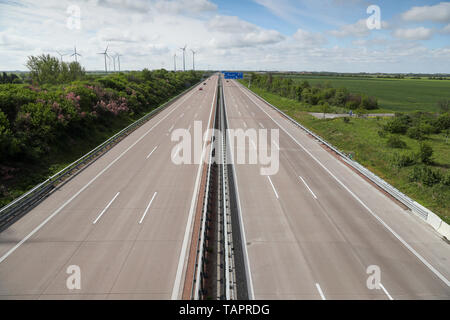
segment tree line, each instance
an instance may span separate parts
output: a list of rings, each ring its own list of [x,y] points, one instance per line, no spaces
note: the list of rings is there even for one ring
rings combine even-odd
[[[319,105],[323,106],[325,111],[330,106],[342,107],[351,110],[372,110],[378,108],[378,102],[376,98],[368,95],[349,92],[347,88],[333,88],[329,82],[324,84],[319,84],[312,86],[306,79],[299,82],[292,79],[279,76],[275,77],[271,74],[260,74],[252,73],[250,76],[251,85],[281,96],[303,102],[308,105]]]

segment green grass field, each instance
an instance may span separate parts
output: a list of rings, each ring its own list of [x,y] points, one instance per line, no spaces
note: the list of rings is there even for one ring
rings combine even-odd
[[[307,80],[311,85],[322,83],[330,82],[334,88],[344,87],[353,93],[363,93],[378,98],[379,108],[396,112],[425,111],[434,112],[439,111],[438,101],[446,99],[450,101],[450,80],[407,79],[381,79],[366,77],[336,77],[320,76],[297,75],[293,76],[288,76],[298,81]]]
[[[253,91],[289,115],[302,124],[318,134],[344,152],[356,154],[354,159],[415,200],[428,208],[437,214],[448,223],[450,223],[450,190],[449,186],[438,185],[428,187],[419,183],[409,181],[408,176],[415,166],[400,168],[393,167],[391,160],[394,154],[411,153],[416,153],[420,147],[418,141],[401,135],[401,139],[408,145],[405,149],[395,149],[387,147],[386,142],[387,138],[379,137],[378,132],[389,119],[383,118],[352,118],[348,124],[341,119],[325,120],[315,118],[303,111],[299,102],[281,97],[253,87]],[[426,142],[431,145],[434,151],[432,167],[437,168],[443,172],[448,172],[450,168],[450,141],[442,134],[434,134],[427,137]]]

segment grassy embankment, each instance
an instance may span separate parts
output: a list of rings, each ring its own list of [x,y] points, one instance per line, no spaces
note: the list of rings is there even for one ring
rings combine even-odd
[[[445,222],[450,223],[450,187],[443,184],[436,184],[430,187],[418,182],[414,182],[409,179],[412,170],[422,164],[416,164],[400,168],[392,164],[393,154],[416,154],[419,149],[419,142],[404,135],[397,135],[406,143],[406,147],[401,150],[387,147],[387,137],[380,137],[379,132],[390,119],[380,118],[351,118],[348,123],[340,119],[317,119],[307,113],[302,102],[282,97],[252,86],[251,90],[272,104],[276,106],[302,124],[315,132],[341,150],[346,153],[354,153],[357,161],[415,200],[439,215]],[[431,146],[434,150],[431,167],[440,171],[445,175],[450,173],[450,141],[443,133],[428,135],[425,142]],[[248,84],[244,80],[242,84]],[[437,81],[431,83],[443,83]],[[432,91],[437,89],[428,89]]]
[[[145,70],[140,72],[121,73],[98,77],[87,77],[83,80],[69,83],[52,85],[44,84],[39,86],[26,84],[0,85],[0,208],[77,159],[125,127],[200,80],[201,73],[188,72],[174,73],[163,70],[152,71]]]

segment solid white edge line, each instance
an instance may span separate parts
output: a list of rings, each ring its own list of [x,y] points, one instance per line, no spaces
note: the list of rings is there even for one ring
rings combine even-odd
[[[245,260],[246,268],[245,267],[246,272],[249,295],[249,300],[254,300],[255,298],[253,283],[251,270],[249,256],[247,247],[247,243],[244,223],[243,218],[243,214],[241,202],[239,194],[239,189],[236,170],[234,169],[233,165],[233,175],[235,183],[237,200],[239,213],[239,221],[243,246],[244,260]],[[226,108],[227,104],[226,99],[226,95],[224,92],[224,104]],[[228,142],[230,138],[228,130],[226,133],[228,137]]]
[[[272,187],[277,199],[279,199],[278,193],[277,192],[271,180],[270,176],[267,175],[267,177]]]
[[[93,222],[93,224],[96,224],[97,222],[108,209],[117,197],[119,196],[120,192],[118,192],[113,198],[102,211],[99,215]]]
[[[388,296],[389,300],[394,300],[392,297],[382,284],[383,283],[379,283],[380,286],[386,295]]]
[[[148,155],[146,158],[147,160],[149,158],[158,147],[157,145]]]
[[[18,248],[38,231],[49,221],[60,212],[72,201],[81,193],[85,190],[99,177],[105,172],[124,155],[139,142],[158,125],[177,109],[185,101],[196,91],[194,90],[184,98],[185,99],[180,100],[178,105],[165,116],[161,119],[146,132],[115,159],[106,167],[92,179],[75,194],[49,216],[13,247],[3,255],[0,259],[0,263],[1,263]],[[172,105],[174,106],[178,103],[176,102]]]
[[[303,182],[304,184],[313,196],[316,200],[317,198],[317,197],[311,189],[307,184],[304,179],[300,176],[299,177]]]
[[[324,295],[322,290],[319,284],[317,283],[315,284],[318,291],[320,295],[322,300],[326,300],[326,299],[325,295]]]
[[[343,187],[362,205],[363,205],[370,214],[374,217],[389,231],[413,254],[431,271],[441,280],[448,286],[450,286],[450,281],[429,263],[389,226],[377,215],[361,200],[344,184],[330,171],[313,155],[302,145],[283,127],[275,120],[262,108],[241,88],[241,91],[249,97],[258,108],[264,112],[268,116],[290,137],[309,155],[328,173]]]
[[[153,195],[153,196],[145,210],[145,211],[139,222],[140,225],[143,221],[152,203],[154,199],[157,194],[157,193],[156,191]]]
[[[191,201],[191,205],[184,235],[181,251],[177,268],[176,276],[173,289],[172,288],[171,300],[177,300],[180,294],[180,290],[183,270],[187,252],[187,246],[189,242],[189,237],[195,206],[196,201],[196,197],[198,193],[199,184],[201,175],[201,170],[203,167],[206,148],[205,148],[207,140],[205,140],[203,144],[202,156],[201,157],[201,162],[198,168],[196,180],[194,187],[193,195]],[[208,130],[211,122],[211,118],[212,112],[214,108],[214,103],[216,100],[216,96],[217,92],[218,82],[216,82],[213,100],[209,117],[208,124]]]

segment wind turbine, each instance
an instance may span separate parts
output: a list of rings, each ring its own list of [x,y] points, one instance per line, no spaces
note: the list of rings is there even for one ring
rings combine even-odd
[[[74,53],[70,56],[75,56],[75,60],[77,63],[77,56],[81,56],[81,54],[78,54],[76,49],[76,45],[74,48]]]
[[[174,53],[174,71],[176,72],[177,71],[176,66],[176,53]]]
[[[107,53],[107,51],[109,46],[108,44],[104,52],[98,53],[96,54],[103,54],[104,56],[105,71],[107,74],[107,67],[106,58],[110,56]]]
[[[183,48],[179,48],[183,51],[183,71],[186,71],[185,66],[185,53],[187,45],[186,44]]]
[[[195,51],[191,49],[191,51],[193,55],[193,71],[195,71],[195,56],[196,52]]]
[[[66,53],[67,54],[63,54],[58,51],[56,51],[59,56],[60,54],[60,60],[62,64],[63,60],[63,56],[69,55]]]
[[[121,69],[120,68],[120,57],[124,55],[122,55],[117,53],[116,56],[118,60],[118,65],[119,73]]]
[[[113,61],[114,73],[116,70],[116,60],[117,56],[115,55],[111,56],[111,57]]]

